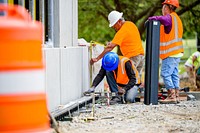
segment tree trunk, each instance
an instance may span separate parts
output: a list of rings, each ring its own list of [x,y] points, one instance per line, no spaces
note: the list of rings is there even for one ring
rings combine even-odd
[[[197,44],[196,42],[197,46],[197,50],[200,51],[200,33],[198,31],[197,33]]]

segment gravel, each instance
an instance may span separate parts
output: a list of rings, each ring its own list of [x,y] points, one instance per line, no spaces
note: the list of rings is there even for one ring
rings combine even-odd
[[[96,104],[95,107],[95,114],[93,118],[91,113],[82,113],[74,112],[73,120],[71,122],[69,121],[59,122],[59,131],[62,133],[101,133],[105,132],[114,133],[153,133],[157,132],[166,133],[200,133],[200,101],[183,101],[178,104],[168,104],[150,105],[146,105],[141,102],[129,104],[117,104],[108,106]],[[89,119],[94,118],[94,121]]]

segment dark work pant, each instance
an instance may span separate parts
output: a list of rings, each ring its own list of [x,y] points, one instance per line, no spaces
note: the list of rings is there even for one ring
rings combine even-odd
[[[114,75],[113,71],[106,71],[106,76],[107,82],[112,93],[113,92],[118,92],[118,89],[116,81],[114,77]]]

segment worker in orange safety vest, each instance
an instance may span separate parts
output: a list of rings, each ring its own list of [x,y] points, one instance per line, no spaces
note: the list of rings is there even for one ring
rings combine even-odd
[[[105,54],[102,60],[102,66],[99,72],[93,81],[92,86],[88,91],[89,92],[93,92],[95,91],[95,87],[103,80],[104,76],[106,76],[106,71],[109,71],[113,73],[115,81],[117,91],[111,89],[111,92],[116,92],[116,94],[125,94],[125,101],[128,102],[135,102],[135,98],[138,92],[138,86],[140,85],[140,81],[139,74],[136,68],[133,63],[129,58],[121,56],[118,56],[116,53],[112,52],[107,52],[109,53]],[[115,99],[112,99],[111,102],[119,102],[121,101],[120,97],[115,97]]]
[[[179,7],[179,3],[178,0],[166,0],[161,4],[163,4],[162,11],[163,16],[157,16],[149,17],[148,20],[155,20],[160,21],[161,25],[160,30],[160,57],[162,60],[161,75],[165,84],[165,86],[168,91],[168,96],[166,99],[158,101],[161,103],[175,103],[179,102],[179,82],[178,67],[180,60],[180,59],[183,55],[183,45],[182,41],[183,29],[182,22],[178,15],[176,14],[175,9]]]

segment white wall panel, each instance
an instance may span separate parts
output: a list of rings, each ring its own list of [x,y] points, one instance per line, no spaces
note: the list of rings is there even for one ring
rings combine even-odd
[[[82,71],[83,75],[82,80],[83,81],[82,84],[82,92],[83,92],[87,91],[90,87],[90,63],[89,65],[90,56],[89,47],[87,46],[82,46],[82,63],[83,63],[82,67]]]
[[[92,74],[92,80],[94,80],[97,75],[98,74],[100,69],[101,69],[102,63],[102,59],[99,60],[99,61],[93,64],[91,68]],[[104,47],[100,45],[96,45],[95,47],[92,47],[92,58],[95,58],[103,52],[104,48]],[[95,91],[98,92],[103,92],[104,90],[104,80],[103,80],[98,84],[100,85],[96,86]],[[104,79],[106,79],[105,77]]]
[[[68,47],[66,48],[61,48],[61,104],[65,104],[72,100],[75,100],[81,97],[82,93],[82,76],[83,66],[82,62],[83,58],[82,53],[82,48],[80,47]]]
[[[59,104],[60,106],[60,92],[61,94],[60,87],[60,49],[58,48],[48,48],[44,49],[45,69],[45,90],[46,88],[48,106],[49,110],[53,110],[58,107]]]
[[[52,111],[56,109],[59,105],[64,105],[72,101],[72,100],[76,100],[82,97],[84,92],[89,89],[90,83],[90,70],[89,58],[90,60],[89,52],[89,48],[85,46],[81,46],[83,47],[78,47],[56,48],[45,48],[44,50],[45,70],[45,89],[47,93],[48,99],[48,107],[50,111]]]

